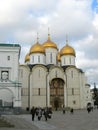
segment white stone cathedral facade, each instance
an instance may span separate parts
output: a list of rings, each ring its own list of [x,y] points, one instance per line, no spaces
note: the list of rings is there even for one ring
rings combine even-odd
[[[66,107],[71,107],[75,109],[79,109],[86,108],[87,104],[87,103],[91,102],[90,86],[87,82],[87,80],[85,74],[81,69],[77,68],[75,63],[76,53],[74,49],[74,48],[69,45],[68,40],[66,40],[65,46],[60,50],[58,49],[57,44],[52,41],[50,37],[50,34],[48,34],[48,38],[47,41],[42,44],[41,45],[37,39],[37,42],[32,45],[28,53],[25,57],[25,63],[19,66],[19,80],[22,84],[21,96],[22,108],[27,109],[25,108],[29,108],[29,110],[32,106],[41,107],[46,107],[46,106],[59,109],[61,109],[63,105]]]

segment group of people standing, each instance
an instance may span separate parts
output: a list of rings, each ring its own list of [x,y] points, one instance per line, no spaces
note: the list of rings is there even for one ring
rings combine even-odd
[[[66,111],[66,110],[65,106],[63,105],[62,109],[63,113],[64,115]],[[70,108],[70,113],[73,114],[74,113],[74,109],[72,108]]]
[[[31,110],[32,120],[33,122],[36,115],[38,119],[39,122],[41,119],[43,115],[46,121],[47,121],[48,118],[51,118],[52,114],[52,109],[47,107],[43,108],[39,107],[35,107],[33,106]]]

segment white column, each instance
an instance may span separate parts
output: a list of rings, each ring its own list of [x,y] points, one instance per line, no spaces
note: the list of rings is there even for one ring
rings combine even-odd
[[[66,108],[68,106],[67,101],[67,92],[66,83],[64,86],[64,102]]]
[[[68,83],[67,79],[67,75],[65,73],[64,78],[65,83],[64,86],[64,99],[65,107],[68,107],[68,87],[67,84],[68,86],[67,81]]]
[[[50,106],[50,92],[49,79],[49,74],[47,77],[47,105]]]
[[[29,82],[30,82],[29,86],[30,84],[29,88],[30,87],[29,89],[31,90],[28,90],[30,95],[28,95],[30,99],[29,98],[30,102],[29,100],[30,105],[29,103],[30,107],[30,110],[32,108],[31,103],[32,105],[32,72],[30,72],[30,78],[29,76],[30,80]]]

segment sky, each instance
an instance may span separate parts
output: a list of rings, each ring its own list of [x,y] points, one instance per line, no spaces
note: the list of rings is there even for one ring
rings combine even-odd
[[[39,43],[44,43],[47,39],[48,33],[48,29],[49,27],[49,32],[51,36],[51,40],[56,43],[59,49],[60,49],[66,45],[66,34],[68,37],[68,41],[69,45],[73,47],[75,49],[76,55],[76,66],[84,71],[86,76],[87,76],[88,82],[91,86],[92,88],[94,83],[96,83],[97,88],[98,86],[98,0],[0,0],[0,43],[9,43],[13,44],[13,43],[21,45],[20,64],[24,63],[25,56],[29,51],[31,46],[36,43],[37,39],[37,32],[39,39]]]

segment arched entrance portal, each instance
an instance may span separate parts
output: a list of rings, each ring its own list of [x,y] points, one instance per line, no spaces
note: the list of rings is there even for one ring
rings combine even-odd
[[[64,103],[64,81],[63,80],[59,78],[56,78],[52,80],[50,84],[50,103],[53,109],[54,108],[56,110],[61,109],[61,108]]]

